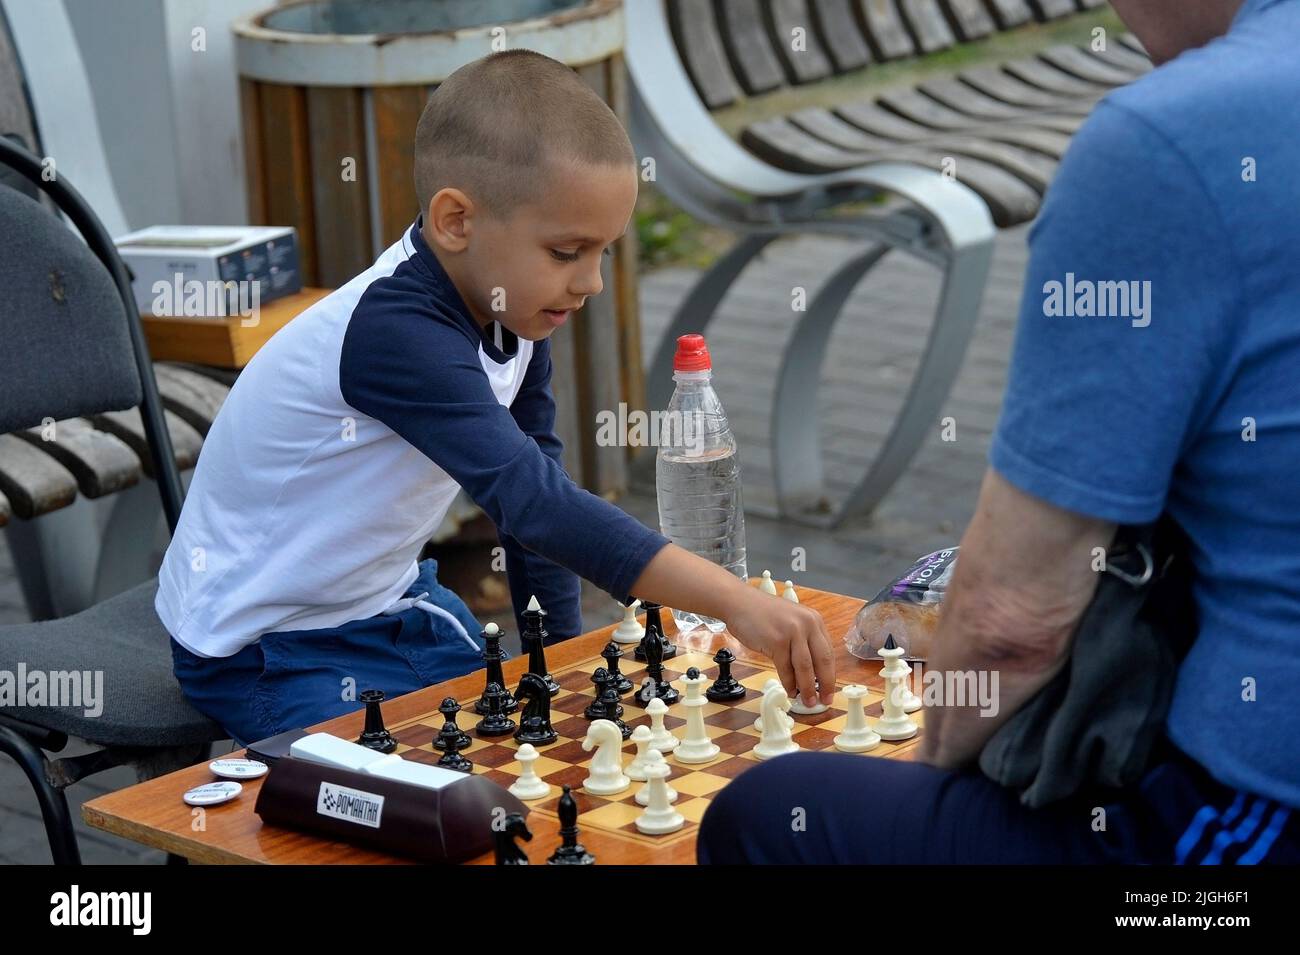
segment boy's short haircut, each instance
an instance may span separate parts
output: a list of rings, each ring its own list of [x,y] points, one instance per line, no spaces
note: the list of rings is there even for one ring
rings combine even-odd
[[[417,126],[414,153],[415,188],[421,212],[426,213],[432,197],[446,186],[460,189],[497,219],[508,220],[518,208],[542,198],[551,168],[565,162],[598,165],[636,164],[636,155],[624,128],[610,107],[565,64],[534,51],[520,49],[491,54],[459,68],[438,87],[427,102]]]

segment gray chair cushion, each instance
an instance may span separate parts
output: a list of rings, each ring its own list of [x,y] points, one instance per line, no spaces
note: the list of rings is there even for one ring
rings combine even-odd
[[[154,579],[72,616],[51,621],[0,627],[0,668],[17,675],[20,662],[29,673],[102,671],[101,714],[87,717],[84,697],[81,706],[17,706],[5,696],[0,711],[10,717],[103,745],[167,747],[220,740],[229,737],[220,726],[195,710],[183,697],[173,673],[170,638],[153,609],[158,585]]]

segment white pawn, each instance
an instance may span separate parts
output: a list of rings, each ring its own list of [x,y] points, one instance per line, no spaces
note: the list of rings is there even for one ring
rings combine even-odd
[[[786,580],[782,596],[787,600],[796,604],[800,602],[794,587],[792,580]]]
[[[682,678],[681,682],[685,687],[686,693],[681,705],[687,708],[687,719],[684,739],[674,754],[678,762],[691,763],[701,763],[710,761],[719,754],[720,748],[708,736],[701,709],[709,702],[701,695],[706,678],[696,670],[696,675],[693,679],[688,675]]]
[[[790,712],[803,715],[812,715],[819,714],[827,710],[828,706],[820,701],[820,697],[815,697],[815,701],[813,705],[809,706],[802,702],[802,694],[800,691],[791,701]],[[819,691],[819,687],[815,687],[815,692]]]
[[[650,728],[644,725],[635,727],[630,740],[636,745],[636,753],[632,761],[624,770],[624,774],[634,781],[645,781],[646,777],[643,770],[651,746],[652,732]]]
[[[765,759],[797,751],[801,748],[792,738],[792,721],[785,716],[790,704],[789,696],[779,683],[764,693],[761,712],[765,728],[759,742],[752,751],[758,759]]]
[[[880,672],[885,681],[885,695],[882,704],[882,715],[877,721],[875,730],[884,740],[901,740],[917,735],[918,727],[908,716],[904,709],[905,684],[910,668],[900,660],[905,651],[893,642],[892,637],[888,637],[886,643],[877,653],[886,661]]]
[[[765,696],[768,690],[774,687],[781,685],[779,679],[771,678],[765,682],[760,692]],[[763,720],[761,715],[753,722],[753,728],[761,734],[763,731]],[[793,729],[794,724],[794,720],[786,714],[782,714],[788,725]]]
[[[671,772],[671,768],[658,750],[651,749],[645,769],[648,780],[648,801],[646,810],[634,820],[638,831],[652,835],[668,834],[684,827],[684,817],[672,808],[668,795],[667,779]]]
[[[533,765],[540,755],[532,744],[525,743],[518,748],[517,759],[522,768],[520,778],[507,789],[511,794],[524,801],[537,800],[550,794],[550,786],[538,776]]]
[[[851,685],[844,688],[843,692],[847,705],[847,719],[844,731],[833,739],[834,747],[843,752],[856,753],[869,751],[879,745],[881,737],[869,727],[865,716],[864,701],[868,693],[867,687],[859,685]]]
[[[622,605],[624,617],[612,634],[612,640],[617,643],[624,644],[638,644],[644,635],[644,627],[636,620],[636,613],[641,604],[640,600],[633,600],[631,604]]]
[[[647,781],[646,785],[642,786],[634,796],[634,801],[644,807],[649,805],[650,800],[651,784]],[[678,792],[665,781],[668,803],[675,803],[679,796]],[[662,754],[651,746],[646,748],[645,763],[653,761],[655,757],[649,754],[657,754],[662,762]],[[642,766],[642,774],[639,778],[644,780],[648,778],[644,772],[644,765]]]
[[[596,752],[591,762],[590,773],[583,782],[583,788],[596,795],[612,795],[626,790],[632,783],[622,770],[622,733],[616,724],[608,720],[598,719],[593,721],[582,743],[583,750],[590,752],[595,746]]]
[[[777,596],[778,592],[769,570],[764,570],[762,574],[762,580],[759,589],[764,592],[773,596]]]
[[[913,680],[912,676],[913,670],[910,666],[904,664],[907,668],[907,676],[902,680],[903,702],[903,709],[905,713],[911,714],[921,709],[923,705],[922,701],[919,697],[915,695],[911,687]]]
[[[662,753],[669,753],[678,747],[680,740],[665,727],[664,718],[670,708],[661,698],[654,698],[646,707],[646,712],[651,716],[651,733],[650,746],[658,750]]]

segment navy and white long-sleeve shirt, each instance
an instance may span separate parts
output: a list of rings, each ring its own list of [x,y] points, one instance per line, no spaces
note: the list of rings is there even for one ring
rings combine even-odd
[[[268,632],[331,627],[379,613],[395,604],[416,577],[418,556],[462,487],[499,528],[515,611],[520,613],[533,593],[547,610],[551,636],[568,637],[581,632],[578,574],[626,602],[633,583],[667,539],[571,481],[560,464],[562,445],[555,434],[549,342],[523,341],[495,322],[482,330],[425,241],[418,222],[371,267],[290,322],[261,349],[240,376],[207,435],[178,528],[161,567],[157,611],[172,636],[197,655],[230,656]]]

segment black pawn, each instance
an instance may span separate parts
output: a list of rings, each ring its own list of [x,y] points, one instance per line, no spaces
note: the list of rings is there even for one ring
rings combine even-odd
[[[620,671],[619,660],[624,656],[624,652],[617,643],[610,641],[603,650],[601,655],[606,662],[609,673],[614,682],[615,689],[621,695],[631,692],[634,688],[634,684]]]
[[[461,744],[457,737],[449,736],[446,741],[446,747],[444,755],[437,762],[437,766],[466,773],[472,773],[473,764],[468,758],[460,754]]]
[[[562,843],[547,860],[547,865],[595,865],[595,856],[588,852],[582,844],[578,842],[579,830],[577,825],[578,807],[569,785],[565,785],[557,807]]]
[[[602,701],[605,688],[612,686],[612,677],[604,667],[598,667],[592,675],[591,680],[595,688],[593,700],[584,710],[584,717],[593,720],[605,718],[605,706]],[[619,705],[617,715],[621,717],[623,710]]]
[[[630,738],[632,730],[620,717],[623,709],[619,702],[619,697],[617,693],[607,680],[600,696],[599,701],[603,707],[604,713],[600,718],[610,721],[618,727],[623,739],[626,740]]]
[[[386,699],[382,690],[364,690],[358,699],[366,706],[363,734],[356,740],[360,744],[381,753],[390,753],[397,748],[397,742],[385,728],[380,704]]]
[[[454,698],[448,697],[443,700],[438,709],[445,719],[444,725],[432,744],[437,750],[448,750],[448,741],[454,737],[457,741],[457,749],[467,749],[472,743],[472,738],[457,726],[456,715],[462,708]]]
[[[525,621],[525,629],[521,637],[524,646],[528,648],[529,658],[528,671],[542,677],[548,688],[549,695],[553,697],[559,693],[560,688],[548,671],[545,655],[545,640],[549,637],[542,622],[547,612],[539,607],[535,610],[526,609],[523,614]]]
[[[474,711],[480,715],[486,715],[488,711],[487,686],[496,683],[505,691],[502,711],[507,714],[515,711],[518,707],[518,703],[511,694],[503,674],[502,662],[509,657],[501,647],[501,631],[492,623],[480,634],[484,645],[482,657],[485,663],[485,689],[474,705]]]
[[[508,735],[514,732],[516,723],[503,713],[503,705],[505,693],[500,685],[493,683],[488,686],[487,691],[489,713],[476,725],[476,732],[482,737],[494,737]]]
[[[718,677],[711,686],[706,689],[705,696],[710,702],[728,702],[744,698],[747,692],[746,688],[732,676],[731,667],[736,659],[734,654],[724,646],[718,652],[712,660],[719,666]]]
[[[664,634],[661,616],[661,605],[653,602],[643,602],[642,607],[646,612],[645,634],[634,652],[634,658],[639,661],[647,660],[647,648],[650,641],[657,639],[664,648],[661,656],[663,660],[670,659],[677,654],[678,648],[673,644],[669,642]]]

